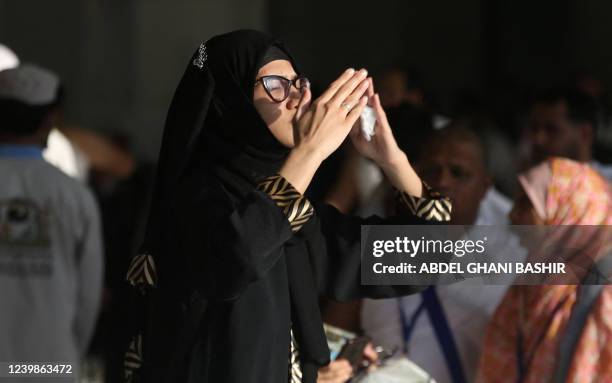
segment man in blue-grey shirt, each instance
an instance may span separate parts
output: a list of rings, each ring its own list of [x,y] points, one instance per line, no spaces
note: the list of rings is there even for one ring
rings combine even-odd
[[[103,258],[99,212],[92,193],[82,184],[66,175],[43,159],[42,154],[60,98],[60,85],[57,76],[48,70],[31,65],[23,65],[0,72],[0,309],[0,363],[23,364],[70,364],[74,373],[86,352],[94,329],[102,294]]]

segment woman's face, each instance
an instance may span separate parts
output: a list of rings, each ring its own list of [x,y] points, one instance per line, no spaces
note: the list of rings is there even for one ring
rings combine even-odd
[[[520,192],[515,201],[512,209],[509,214],[509,219],[513,225],[544,225],[545,223],[541,217],[537,213],[533,205],[525,192],[522,188]]]
[[[294,147],[293,122],[301,96],[301,92],[292,85],[288,98],[281,102],[277,102],[271,99],[267,93],[261,81],[256,83],[254,90],[253,102],[256,109],[276,139],[282,144],[287,147]],[[261,67],[255,79],[261,78],[262,76],[275,75],[281,76],[291,80],[295,79],[297,75],[291,63],[287,60],[274,60]]]
[[[545,223],[538,214],[529,198],[521,187],[520,193],[515,200],[513,207],[509,215],[510,220],[512,225],[521,225],[519,226],[511,226],[511,230],[518,236],[520,244],[527,249],[533,249],[541,243],[546,234],[546,230]],[[524,225],[530,225],[529,227],[525,227]]]

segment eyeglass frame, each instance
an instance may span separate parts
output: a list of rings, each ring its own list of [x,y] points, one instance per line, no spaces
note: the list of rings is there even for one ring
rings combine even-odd
[[[310,82],[307,77],[303,76],[299,76],[292,80],[282,76],[278,75],[265,75],[255,80],[254,86],[261,82],[266,92],[271,99],[275,102],[280,103],[285,101],[289,97],[290,93],[291,86],[293,86],[297,89],[300,90],[297,85],[297,82],[301,80],[306,80],[308,85],[306,87],[310,88]],[[289,84],[288,90],[285,90],[285,95],[282,100],[278,100],[273,97],[270,90],[266,87],[265,80],[268,78],[274,78],[284,80],[288,82]]]

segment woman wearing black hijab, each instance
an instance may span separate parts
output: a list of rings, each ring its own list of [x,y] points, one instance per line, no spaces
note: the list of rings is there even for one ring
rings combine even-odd
[[[138,288],[131,339],[125,361],[127,380],[135,382],[294,383],[314,383],[318,368],[330,362],[317,300],[320,294],[339,301],[361,297],[387,297],[416,291],[410,286],[361,286],[360,281],[360,224],[421,223],[431,220],[449,220],[450,203],[427,192],[394,140],[378,98],[365,71],[347,70],[312,104],[308,84],[281,43],[260,32],[242,30],[214,37],[197,49],[177,89],[167,117],[149,223],[142,251],[134,258],[128,272],[128,281]],[[313,205],[303,195],[316,169],[343,141],[352,129],[351,140],[360,152],[379,164],[398,191],[398,216],[384,221],[376,216],[366,220],[345,216],[329,205]],[[372,141],[366,141],[354,125],[369,97],[378,115],[377,131]]]

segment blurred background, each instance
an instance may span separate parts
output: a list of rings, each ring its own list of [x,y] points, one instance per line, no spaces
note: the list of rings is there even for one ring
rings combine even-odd
[[[402,146],[413,162],[420,162],[424,180],[429,159],[418,156],[424,137],[454,121],[469,119],[469,129],[478,132],[478,139],[463,131],[437,137],[444,142],[471,141],[471,152],[487,151],[474,166],[486,168],[478,182],[483,191],[480,195],[458,184],[434,179],[428,182],[460,201],[462,191],[475,198],[472,205],[459,206],[454,224],[507,224],[511,201],[518,189],[516,175],[533,157],[528,127],[534,116],[534,105],[562,105],[571,110],[575,105],[563,93],[533,100],[540,91],[552,88],[570,89],[589,98],[595,107],[586,118],[592,125],[582,147],[589,154],[575,160],[594,163],[612,179],[612,130],[609,91],[612,81],[611,22],[612,2],[589,0],[494,1],[490,0],[436,1],[388,0],[365,1],[209,0],[0,0],[0,43],[11,48],[23,63],[34,63],[57,72],[65,93],[58,128],[84,159],[86,170],[75,175],[94,191],[102,216],[105,274],[100,314],[86,364],[84,382],[121,382],[125,335],[122,325],[129,305],[125,272],[142,236],[166,112],[178,81],[197,46],[215,35],[242,28],[263,30],[283,40],[296,59],[302,72],[310,78],[314,93],[320,92],[347,67],[368,68]],[[362,214],[383,212],[389,196],[379,189],[382,175],[357,159],[346,145],[321,168],[309,190],[311,198],[324,199],[343,211]],[[327,322],[358,333],[365,323],[358,324],[360,301],[356,306],[342,307],[324,306]],[[481,333],[505,290],[489,300],[483,298],[481,326],[470,331]],[[479,220],[488,197],[495,220]],[[555,140],[555,126],[551,127],[548,145]],[[558,131],[571,143],[571,133]],[[450,153],[448,148],[439,146],[441,152]]]
[[[605,90],[612,82],[612,51],[608,48],[612,27],[609,21],[612,3],[593,0],[492,1],[476,0],[430,2],[414,1],[337,1],[225,0],[221,1],[161,0],[66,0],[51,2],[35,0],[0,0],[0,41],[13,49],[24,62],[34,62],[56,71],[66,86],[66,122],[102,132],[121,133],[129,137],[137,157],[153,161],[157,154],[166,110],[173,92],[190,56],[200,42],[214,35],[240,28],[253,28],[269,32],[281,38],[296,56],[303,70],[317,84],[324,86],[347,66],[364,67],[375,73],[397,64],[413,66],[422,72],[423,83],[441,109],[451,111],[465,103],[502,112],[526,90],[568,81],[578,73],[592,74]]]

